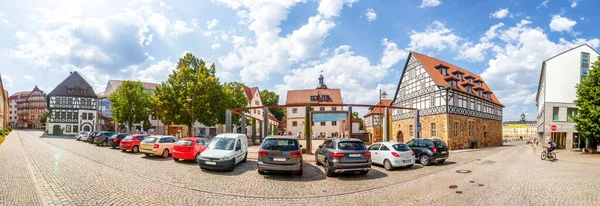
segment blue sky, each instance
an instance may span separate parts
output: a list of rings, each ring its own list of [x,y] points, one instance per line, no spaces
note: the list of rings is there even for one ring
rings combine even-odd
[[[595,24],[600,17],[593,8],[600,8],[600,1],[584,0],[514,0],[507,1],[391,0],[254,0],[170,1],[166,0],[102,1],[76,1],[72,0],[42,1],[26,1],[0,3],[0,72],[6,89],[11,93],[32,89],[36,85],[48,92],[68,75],[68,71],[80,71],[98,92],[103,91],[109,79],[132,79],[151,82],[160,82],[165,80],[177,61],[186,51],[217,65],[217,72],[222,81],[238,81],[278,92],[283,104],[287,89],[315,88],[318,75],[322,71],[330,88],[341,88],[345,103],[376,103],[379,88],[393,95],[409,51],[417,51],[455,64],[480,75],[506,107],[504,113],[504,120],[518,119],[521,113],[527,114],[529,119],[535,119],[535,93],[542,61],[569,48],[586,42],[598,50],[600,28]]]

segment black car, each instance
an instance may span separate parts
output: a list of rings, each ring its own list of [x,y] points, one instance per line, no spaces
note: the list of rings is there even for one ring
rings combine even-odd
[[[315,154],[315,163],[324,167],[326,176],[331,177],[338,173],[349,173],[351,172],[363,175],[367,174],[371,168],[372,161],[371,160],[371,154],[365,145],[361,140],[352,138],[349,139],[345,138],[329,138],[331,139],[326,139],[324,143],[320,145]]]
[[[114,149],[120,146],[120,141],[124,139],[124,138],[130,134],[113,134],[108,140],[108,144]]]
[[[99,146],[101,145],[104,146],[108,146],[108,138],[112,136],[114,133],[115,132],[101,131],[96,136],[93,141],[93,143]]]
[[[94,138],[100,133],[98,132],[91,132],[88,136],[86,140],[86,142],[91,143],[93,143]]]
[[[429,165],[434,162],[440,163],[444,163],[449,156],[448,148],[446,143],[442,140],[438,139],[412,139],[406,144],[414,151],[416,160],[420,162],[421,164],[425,166]]]

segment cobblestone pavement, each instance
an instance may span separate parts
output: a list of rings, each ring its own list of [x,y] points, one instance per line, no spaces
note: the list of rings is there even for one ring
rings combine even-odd
[[[43,134],[38,131],[14,131],[0,148],[2,182],[0,196],[0,205],[174,205],[390,205],[510,205],[600,205],[600,197],[597,191],[600,180],[597,176],[600,170],[596,165],[561,161],[555,162],[541,161],[531,146],[523,145],[480,150],[472,152],[452,153],[446,164],[424,167],[417,165],[410,169],[385,170],[377,166],[366,176],[343,175],[339,177],[325,178],[321,167],[316,167],[311,163],[305,163],[304,173],[302,177],[283,175],[257,175],[256,162],[252,160],[240,165],[232,172],[201,171],[194,162],[175,162],[170,158],[166,159],[144,156],[76,141],[71,138],[38,138]],[[473,172],[464,174],[454,172],[458,170],[469,170]],[[457,189],[450,189],[449,185],[458,185]]]

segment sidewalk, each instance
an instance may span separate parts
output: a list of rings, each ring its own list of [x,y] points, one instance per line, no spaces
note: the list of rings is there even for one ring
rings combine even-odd
[[[558,149],[554,151],[556,153],[558,161],[562,161],[579,163],[588,164],[600,164],[600,154],[593,154],[585,153],[574,151],[569,151],[565,149]],[[540,145],[536,146],[532,145],[533,150],[534,148],[534,153],[540,157],[541,153],[545,148],[544,148]]]

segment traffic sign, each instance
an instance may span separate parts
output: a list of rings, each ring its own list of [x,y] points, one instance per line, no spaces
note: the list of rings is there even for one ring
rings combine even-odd
[[[550,129],[553,131],[556,131],[557,127],[556,125],[551,125]]]
[[[417,128],[421,128],[421,123],[419,123],[421,122],[417,123]]]

